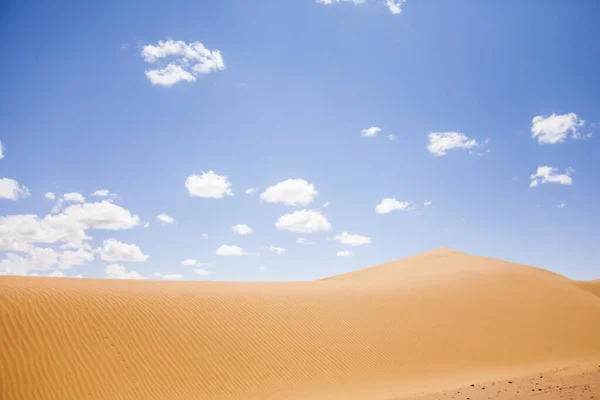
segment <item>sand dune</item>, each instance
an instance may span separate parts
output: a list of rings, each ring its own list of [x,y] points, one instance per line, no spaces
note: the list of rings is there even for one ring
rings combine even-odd
[[[600,299],[597,282],[577,282],[541,269],[463,253],[443,248],[386,264],[313,282],[271,283],[171,282],[15,277],[0,277],[0,399],[27,399],[169,399],[391,399],[421,388],[432,390],[518,372],[600,358]]]

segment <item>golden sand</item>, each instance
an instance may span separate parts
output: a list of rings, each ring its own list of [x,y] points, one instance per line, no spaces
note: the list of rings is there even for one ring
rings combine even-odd
[[[589,365],[600,358],[600,281],[577,282],[542,269],[470,255],[443,248],[401,260],[313,282],[260,283],[126,281],[91,279],[0,277],[0,400],[121,399],[125,400],[236,399],[395,399],[419,391],[434,393],[475,380],[479,382],[566,365]]]

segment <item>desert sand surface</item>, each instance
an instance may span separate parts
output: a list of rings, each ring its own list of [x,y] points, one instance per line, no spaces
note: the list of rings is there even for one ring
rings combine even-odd
[[[580,282],[540,269],[442,248],[393,262],[313,282],[258,283],[138,281],[21,277],[0,277],[0,398],[9,400],[122,399],[196,400],[201,399],[438,399],[591,398],[599,398],[600,366],[600,281]]]

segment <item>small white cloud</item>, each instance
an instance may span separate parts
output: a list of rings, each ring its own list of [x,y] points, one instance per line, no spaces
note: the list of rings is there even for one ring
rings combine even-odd
[[[322,209],[325,208],[329,207],[330,203],[331,202],[325,202],[321,207]]]
[[[196,197],[220,199],[224,197],[233,195],[231,188],[231,184],[226,176],[217,174],[212,171],[207,172],[201,172],[201,174],[194,174],[188,177],[186,181],[186,186],[189,192],[190,196]]]
[[[427,148],[429,152],[436,156],[445,156],[449,150],[458,149],[472,149],[480,145],[475,139],[471,139],[462,133],[458,132],[433,132],[428,135],[429,140],[429,144]]]
[[[530,187],[535,187],[540,184],[551,183],[557,183],[563,185],[572,185],[572,179],[570,175],[575,171],[571,168],[569,168],[562,174],[558,173],[558,169],[548,166],[538,166],[536,173],[530,176],[531,180]]]
[[[111,264],[106,267],[105,272],[107,279],[125,279],[140,280],[144,278],[141,275],[135,271],[127,271],[124,266],[117,264]]]
[[[321,211],[305,209],[282,215],[276,223],[276,228],[283,230],[300,233],[312,233],[320,231],[326,231],[331,230],[331,225],[328,221],[325,215],[320,212]]]
[[[51,277],[63,278],[67,276],[63,273],[64,272],[58,270],[55,270],[46,276]]]
[[[31,196],[28,188],[23,185],[19,184],[19,182],[13,179],[7,178],[0,178],[0,199],[7,199],[15,201],[21,199]]]
[[[272,252],[278,255],[283,255],[286,251],[286,249],[284,248],[272,246],[269,246],[268,249],[269,252]]]
[[[202,276],[206,276],[215,275],[215,272],[209,270],[203,269],[193,269],[195,270],[193,271]]]
[[[221,245],[216,251],[216,255],[221,256],[242,256],[247,255],[247,254],[241,247],[233,245]]]
[[[193,82],[199,74],[204,74],[225,69],[225,65],[221,53],[217,50],[209,50],[200,42],[187,43],[183,41],[176,41],[169,39],[165,41],[160,41],[155,45],[148,45],[143,47],[141,54],[146,62],[152,64],[156,63],[158,60],[169,59],[169,63],[164,68],[153,69],[145,71],[145,74],[152,84],[160,85],[168,87],[182,81]]]
[[[162,213],[157,216],[156,219],[165,224],[170,224],[174,222],[174,218],[168,215],[169,214]]]
[[[205,267],[212,266],[212,264],[208,263],[204,263],[200,262],[195,259],[188,259],[181,262],[181,264],[185,266],[201,267]]]
[[[402,10],[402,5],[408,0],[386,0],[386,5],[391,13],[395,15],[401,14]]]
[[[150,257],[143,254],[142,250],[137,245],[122,243],[115,239],[107,239],[103,241],[103,246],[100,251],[102,260],[113,261],[145,262]]]
[[[196,81],[196,77],[191,73],[183,69],[181,66],[173,64],[169,64],[165,67],[160,69],[146,70],[145,74],[149,81],[153,84],[168,87],[172,86],[181,81],[191,82]]]
[[[249,188],[245,190],[245,194],[249,195],[255,192],[257,190],[254,188]]]
[[[388,134],[387,136],[388,140],[393,141],[397,140],[396,139],[396,136],[392,134]]]
[[[424,202],[424,206],[425,206],[427,207],[432,205],[432,201],[426,201]]]
[[[203,239],[207,239],[209,235],[206,233],[202,233],[201,236]]]
[[[360,235],[356,234],[351,234],[347,232],[344,232],[339,235],[334,236],[334,240],[335,240],[344,245],[357,246],[363,245],[372,243],[370,237]]]
[[[585,121],[580,118],[577,114],[573,113],[558,115],[554,113],[547,117],[535,116],[532,120],[532,127],[531,125],[532,138],[537,140],[541,144],[555,144],[565,142],[569,137],[573,139],[581,139],[591,137],[591,133],[584,134],[581,130],[585,125]]]
[[[144,222],[143,226],[144,228],[148,228],[150,227],[150,223],[148,222]]]
[[[97,190],[92,193],[91,196],[96,197],[102,197],[107,198],[110,200],[114,199],[119,196],[115,194],[106,189],[99,189],[101,190]]]
[[[315,245],[315,243],[306,238],[298,238],[296,241],[297,244],[310,245]]]
[[[334,2],[338,3],[343,2],[348,2],[356,4],[361,4],[365,2],[367,0],[316,0],[316,3],[324,4],[328,5],[333,3]]]
[[[234,233],[244,236],[253,233],[253,230],[248,225],[244,224],[237,224],[239,225],[235,225],[231,228]]]
[[[336,253],[336,256],[341,257],[351,257],[352,255],[352,253],[350,251],[346,250],[341,250]]]
[[[268,187],[260,196],[263,201],[271,203],[281,203],[289,206],[304,205],[311,203],[318,193],[315,189],[314,185],[303,179],[289,179]]]
[[[97,229],[114,230],[129,229],[139,225],[139,216],[130,214],[131,212],[119,206],[104,200],[102,202],[71,205],[65,209],[63,213],[55,216],[51,216],[53,220],[58,221],[62,219],[66,219],[75,220],[82,224],[86,228]]]
[[[68,202],[84,203],[85,199],[83,195],[77,192],[72,192],[70,193],[66,193],[63,195],[63,199]]]
[[[381,128],[373,126],[372,127],[366,128],[361,130],[361,135],[365,137],[375,137],[380,131],[381,133]]]
[[[414,205],[410,202],[404,201],[399,201],[394,198],[384,198],[375,208],[376,213],[381,214],[387,214],[395,210],[405,211],[409,211],[414,209]]]
[[[3,159],[5,157],[4,154],[4,147],[2,142],[0,140],[0,159]]]
[[[53,201],[57,198],[56,197],[55,193],[51,192],[47,192],[44,197],[45,197],[45,199]]]
[[[105,189],[99,189],[101,190],[97,190],[91,194],[92,196],[99,197],[108,197],[110,194],[109,190]]]
[[[251,85],[249,83],[245,82],[240,82],[236,83],[237,86],[242,87],[251,87]]]
[[[556,206],[559,208],[563,208],[567,206],[568,205],[563,202],[562,202]]]
[[[264,266],[260,266],[259,268],[260,270],[264,270],[267,268]]]

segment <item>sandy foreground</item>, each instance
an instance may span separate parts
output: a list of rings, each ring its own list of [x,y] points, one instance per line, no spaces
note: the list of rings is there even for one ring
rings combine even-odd
[[[91,279],[0,277],[0,400],[133,399],[241,399],[497,399],[534,398],[541,399],[600,399],[600,281],[578,282],[541,269],[467,254],[443,248],[401,260],[313,282],[261,283],[125,281]]]

